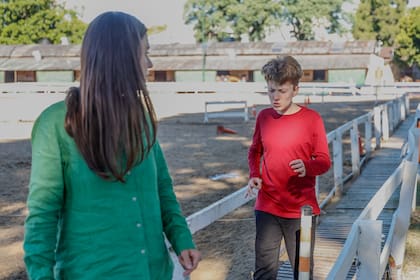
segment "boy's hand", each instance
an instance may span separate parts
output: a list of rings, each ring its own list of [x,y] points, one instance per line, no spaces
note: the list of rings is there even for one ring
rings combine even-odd
[[[302,160],[300,159],[295,159],[297,160],[292,160],[289,164],[289,165],[292,169],[294,172],[298,173],[298,177],[302,177],[306,176],[306,168]]]
[[[262,182],[261,178],[255,177],[252,178],[251,177],[248,183],[247,190],[247,191],[245,195],[245,198],[252,197],[256,195],[253,190],[253,189],[257,189],[257,190],[261,189]]]

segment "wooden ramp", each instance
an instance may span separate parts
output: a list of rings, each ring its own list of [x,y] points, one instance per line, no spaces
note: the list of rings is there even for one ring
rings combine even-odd
[[[353,224],[374,195],[398,166],[401,161],[401,148],[407,138],[408,131],[414,120],[414,115],[411,113],[405,121],[400,124],[389,140],[381,143],[381,148],[375,151],[373,156],[365,165],[359,177],[352,182],[345,186],[346,192],[337,204],[326,207],[325,212],[320,218],[320,222],[316,234],[316,238],[314,258],[315,260],[314,279],[325,279],[332,268],[341,250]],[[383,233],[386,237],[390,226],[393,212],[397,208],[400,188],[397,189],[377,219],[383,221]],[[280,266],[277,279],[293,279],[290,263],[287,262]],[[348,279],[353,279],[356,269],[354,266],[348,275]]]

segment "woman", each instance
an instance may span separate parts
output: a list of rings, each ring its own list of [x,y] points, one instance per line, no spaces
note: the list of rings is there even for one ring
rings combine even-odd
[[[27,203],[29,214],[25,222],[24,259],[30,279],[172,279],[173,266],[165,242],[165,235],[178,256],[185,275],[189,275],[198,265],[200,254],[195,248],[192,237],[175,196],[170,175],[161,149],[156,137],[156,116],[146,86],[147,68],[152,67],[147,52],[149,47],[145,27],[137,18],[121,12],[105,12],[92,21],[87,30],[82,44],[80,89],[71,88],[65,101],[54,104],[41,113],[34,125],[32,133],[32,165],[29,194]]]

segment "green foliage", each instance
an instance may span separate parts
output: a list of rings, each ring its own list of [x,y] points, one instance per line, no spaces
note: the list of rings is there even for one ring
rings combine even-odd
[[[219,42],[231,35],[235,40],[240,41],[243,35],[247,35],[250,41],[260,41],[264,39],[269,32],[280,26],[283,22],[291,25],[292,29],[292,35],[299,40],[306,40],[313,39],[314,35],[313,29],[315,25],[321,22],[327,22],[323,26],[331,33],[335,32],[340,33],[345,31],[342,22],[351,22],[351,16],[341,10],[342,4],[350,0],[237,0],[188,0],[184,7],[184,19],[186,24],[194,24],[195,37],[198,42],[202,42],[215,37]]]
[[[151,36],[162,32],[166,30],[167,29],[167,25],[165,24],[163,25],[157,25],[149,27],[147,32],[148,36]]]
[[[284,0],[284,5],[285,11],[283,16],[287,22],[292,26],[292,35],[299,40],[310,40],[314,39],[314,34],[313,27],[323,21],[327,23],[325,27],[329,33],[338,33],[340,34],[346,31],[342,23],[346,22],[350,22],[351,18],[349,14],[342,11],[342,4],[348,0],[325,0],[321,1],[317,0]]]
[[[406,0],[361,0],[355,16],[355,20],[352,31],[354,38],[359,40],[374,40],[381,41],[384,46],[394,46],[395,38],[399,31],[398,23],[400,18],[402,17],[406,9]]]
[[[61,37],[67,37],[70,43],[80,43],[87,26],[86,24],[79,20],[75,11],[71,10],[66,10],[63,6],[56,4],[54,0],[4,0],[0,2],[0,44],[24,44],[39,43],[43,40],[47,40],[54,44],[61,43]]]
[[[396,38],[396,43],[395,58],[397,61],[409,66],[411,66],[415,63],[420,66],[420,7],[415,7],[417,8],[410,9],[406,16],[401,19],[399,27],[400,27],[400,31]]]
[[[186,24],[193,24],[194,35],[197,42],[204,42],[213,39],[218,41],[222,41],[232,36],[235,40],[240,41],[242,35],[248,35],[250,41],[258,41],[264,39],[269,31],[275,26],[279,26],[280,22],[281,10],[280,2],[272,0],[188,0],[184,7],[184,19]]]

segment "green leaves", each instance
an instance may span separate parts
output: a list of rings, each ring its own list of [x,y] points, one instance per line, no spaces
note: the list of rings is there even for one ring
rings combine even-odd
[[[399,62],[409,66],[411,66],[415,63],[420,66],[420,6],[409,10],[408,14],[401,19],[399,27],[400,27],[400,31],[396,37],[396,43],[397,47],[395,51],[396,60]]]
[[[87,26],[86,24],[79,20],[75,11],[63,9],[64,7],[56,4],[54,0],[10,0],[10,1],[0,1],[0,44],[26,44],[37,43],[46,39],[52,43],[56,44],[60,43],[62,37],[67,37],[70,43],[80,43]]]
[[[330,33],[335,32],[340,33],[346,31],[342,24],[350,21],[350,16],[341,10],[342,4],[351,0],[188,0],[184,7],[184,19],[186,24],[194,24],[195,39],[199,42],[215,39],[220,42],[228,37],[232,37],[239,42],[245,34],[252,41],[261,41],[271,32],[283,24],[289,24],[292,28],[291,35],[299,40],[306,40],[313,39],[314,35],[313,28],[318,22],[323,22],[323,27]]]
[[[194,24],[193,30],[195,35],[196,41],[201,42],[215,39],[218,41],[222,41],[233,36],[234,40],[240,41],[243,35],[247,35],[250,41],[258,41],[264,39],[267,34],[273,26],[279,26],[280,22],[281,7],[280,1],[266,0],[188,0],[184,7],[184,20],[186,24]]]
[[[394,46],[395,38],[399,31],[398,23],[400,18],[403,16],[406,8],[406,0],[361,0],[355,16],[355,20],[352,31],[355,39],[367,40],[365,39],[373,40],[377,40],[382,42],[384,46]]]

